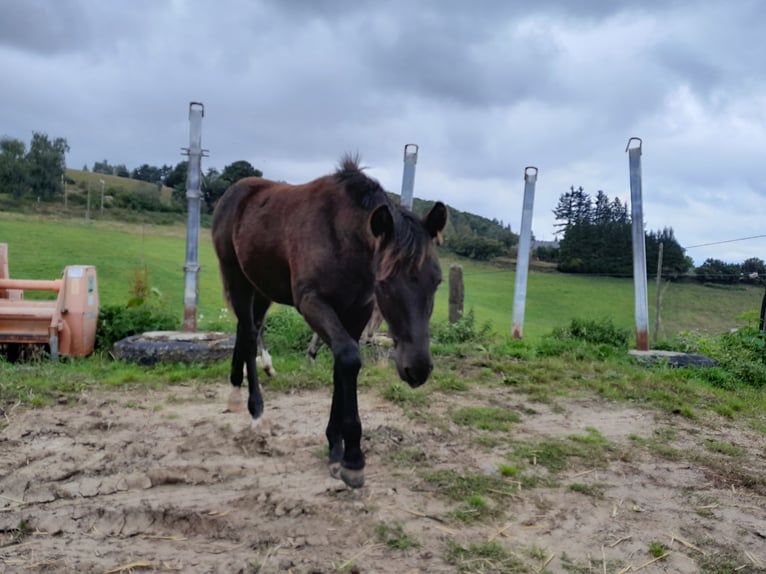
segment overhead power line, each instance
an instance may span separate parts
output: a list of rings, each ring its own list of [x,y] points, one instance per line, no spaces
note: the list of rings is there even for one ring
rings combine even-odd
[[[751,236],[748,237],[712,242],[683,247],[683,249],[689,249],[708,246],[718,245],[722,244],[742,241],[761,238],[765,238],[766,234],[761,235]]]

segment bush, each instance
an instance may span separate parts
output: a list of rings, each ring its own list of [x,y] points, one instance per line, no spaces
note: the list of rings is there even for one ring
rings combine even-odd
[[[733,386],[737,383],[755,387],[760,387],[766,385],[766,334],[758,329],[756,319],[753,312],[753,318],[749,324],[734,331],[725,333],[716,339],[701,341],[701,351],[717,360],[720,366],[731,376],[731,380],[725,386]]]
[[[148,272],[145,266],[134,268],[131,273],[130,282],[131,298],[125,306],[115,305],[102,306],[100,310],[95,343],[95,348],[110,351],[114,343],[127,337],[150,331],[177,330],[180,325],[180,319],[169,313],[164,304],[162,295],[158,289],[150,287]]]
[[[264,337],[266,345],[270,351],[279,353],[296,352],[305,352],[313,335],[312,331],[300,314],[294,308],[284,307],[273,311],[267,315],[266,320]]]
[[[742,385],[750,386],[758,388],[766,385],[766,334],[758,329],[759,319],[754,311],[737,318],[748,323],[743,327],[716,337],[709,338],[686,332],[682,333],[664,345],[667,349],[683,352],[700,353],[718,361],[718,367],[710,369],[699,369],[698,376],[715,386],[726,389],[734,389]]]
[[[501,241],[472,235],[463,234],[448,238],[445,243],[445,247],[456,254],[475,260],[486,261],[507,253],[507,248]]]
[[[486,340],[492,330],[491,322],[485,322],[477,331],[474,310],[472,307],[461,319],[454,323],[445,323],[441,322],[432,324],[431,329],[432,338],[435,342],[443,344],[450,344],[463,343],[471,341],[482,341]]]
[[[95,345],[96,349],[111,350],[114,343],[127,337],[149,331],[164,330],[177,330],[180,325],[180,320],[165,310],[154,306],[144,304],[132,306],[108,305],[100,308]]]
[[[594,320],[575,318],[571,320],[569,327],[558,327],[552,332],[555,339],[565,340],[570,339],[588,342],[594,344],[601,344],[619,347],[627,347],[630,334],[627,330],[615,326],[610,318],[606,318],[599,320]]]

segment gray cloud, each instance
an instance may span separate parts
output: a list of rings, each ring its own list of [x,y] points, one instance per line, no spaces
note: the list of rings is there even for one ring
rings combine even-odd
[[[527,164],[540,167],[534,231],[540,238],[553,235],[552,208],[571,184],[627,199],[627,137],[644,137],[646,222],[654,229],[672,225],[680,242],[689,245],[759,233],[765,212],[761,155],[766,143],[766,80],[760,60],[766,46],[760,29],[766,10],[757,0],[700,2],[636,2],[542,0],[533,4],[490,0],[316,2],[308,0],[213,3],[181,0],[120,3],[89,0],[4,0],[0,28],[0,64],[8,81],[0,92],[0,134],[28,141],[33,130],[67,138],[72,149],[67,162],[74,168],[103,159],[132,166],[180,162],[179,148],[188,144],[187,102],[198,99],[207,106],[202,143],[212,152],[205,166],[221,166],[245,158],[274,178],[299,182],[328,172],[344,151],[359,151],[384,186],[399,191],[404,143],[421,144],[415,194],[519,225],[523,169]],[[696,259],[762,256],[766,242],[744,242],[689,253]]]

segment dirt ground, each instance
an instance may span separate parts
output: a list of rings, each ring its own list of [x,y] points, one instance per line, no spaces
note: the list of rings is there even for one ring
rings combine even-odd
[[[327,390],[286,393],[271,392],[266,383],[266,420],[261,431],[251,431],[246,415],[223,413],[229,386],[174,385],[162,390],[88,391],[77,402],[35,409],[18,406],[5,410],[5,427],[0,432],[0,572],[74,572],[311,573],[354,572],[390,574],[458,572],[675,572],[763,572],[766,561],[766,492],[763,481],[746,479],[766,476],[765,437],[721,419],[721,424],[696,426],[687,419],[588,397],[556,399],[556,404],[533,403],[508,387],[478,386],[465,393],[433,393],[423,409],[427,416],[414,417],[382,397],[381,389],[366,389],[359,394],[367,461],[366,486],[354,492],[328,476],[324,459],[324,429],[331,399]],[[532,441],[584,434],[588,428],[597,430],[613,448],[605,466],[582,461],[562,472],[556,485],[525,488],[497,471],[514,448],[505,438]],[[509,492],[494,503],[500,506],[488,521],[462,522],[453,513],[462,505],[424,478],[424,471],[452,470],[507,481]],[[461,405],[497,405],[518,412],[521,420],[502,432],[455,425],[450,416]],[[668,446],[688,454],[678,459],[639,445],[669,429],[674,430]],[[726,443],[740,453],[727,465],[710,464],[710,445]],[[384,531],[398,532],[415,543],[409,548],[388,547]],[[651,543],[664,543],[666,556],[652,563]],[[488,548],[490,542],[513,561],[469,549]]]

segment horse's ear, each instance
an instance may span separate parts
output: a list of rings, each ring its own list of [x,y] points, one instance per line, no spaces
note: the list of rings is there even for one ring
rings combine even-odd
[[[448,215],[448,211],[445,205],[441,202],[436,202],[432,209],[425,217],[423,221],[424,224],[431,237],[435,239],[437,244],[441,244],[443,240],[442,233],[447,222]]]
[[[370,228],[374,237],[380,239],[384,242],[392,236],[394,228],[393,216],[388,206],[386,205],[382,205],[374,210],[370,218]]]

